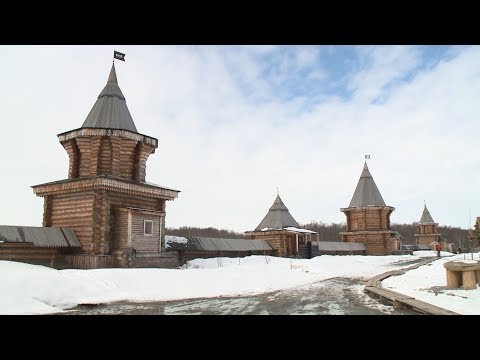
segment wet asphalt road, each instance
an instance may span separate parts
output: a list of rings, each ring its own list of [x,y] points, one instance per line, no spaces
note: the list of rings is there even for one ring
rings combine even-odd
[[[362,279],[350,278],[333,278],[295,288],[283,290],[252,296],[222,297],[143,303],[123,302],[95,305],[82,305],[61,314],[70,315],[291,315],[418,315],[418,313],[408,309],[396,309],[388,302],[381,303],[363,292],[365,283]],[[421,259],[410,260],[397,263],[399,269],[404,268],[423,260]]]
[[[209,298],[161,302],[143,303],[122,302],[93,306],[80,306],[66,313],[70,315],[193,315],[199,314],[206,315],[308,315],[404,315],[417,313],[407,309],[398,310],[387,303],[383,304],[371,298],[363,292],[364,284],[361,279],[341,278],[333,278],[297,288],[253,296],[235,297]]]

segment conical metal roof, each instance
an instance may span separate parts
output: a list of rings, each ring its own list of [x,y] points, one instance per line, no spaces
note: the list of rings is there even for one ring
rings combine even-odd
[[[294,227],[299,228],[299,225],[289,212],[287,208],[282,201],[278,194],[273,204],[264,218],[254,231],[259,231],[264,228],[275,229],[280,229],[288,227]]]
[[[120,88],[119,88],[116,74],[114,64],[112,64],[111,71],[106,85],[98,97],[98,98],[83,124],[82,128],[88,127],[91,128],[99,128],[122,129],[137,132],[135,124],[126,104],[126,101]]]
[[[424,208],[420,221],[420,223],[435,223],[425,204],[424,207]]]
[[[366,161],[361,175],[356,188],[349,207],[355,207],[378,206],[386,206],[384,201],[370,173]]]

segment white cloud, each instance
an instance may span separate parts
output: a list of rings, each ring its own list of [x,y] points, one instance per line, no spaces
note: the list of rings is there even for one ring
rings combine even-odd
[[[127,53],[126,62],[116,64],[119,83],[139,132],[159,138],[159,147],[147,162],[147,181],[181,190],[179,198],[167,204],[167,226],[213,226],[241,231],[251,230],[257,226],[274,200],[277,185],[287,206],[297,221],[344,221],[344,216],[338,208],[348,206],[363,166],[363,154],[371,154],[370,170],[387,204],[396,207],[392,222],[418,221],[425,199],[434,219],[442,224],[466,227],[469,207],[473,216],[480,215],[475,195],[480,176],[476,166],[480,159],[476,146],[479,133],[477,96],[480,92],[480,47],[461,48],[437,65],[418,70],[421,60],[420,49],[416,47],[357,47],[362,64],[347,77],[354,96],[348,101],[332,95],[323,98],[308,109],[304,107],[308,94],[286,99],[276,94],[288,91],[282,80],[298,77],[297,82],[327,74],[314,60],[323,54],[313,47],[282,47],[116,46],[117,50]],[[0,160],[3,206],[0,210],[0,224],[41,225],[43,202],[34,196],[29,185],[66,178],[68,167],[67,157],[55,134],[81,126],[108,77],[112,48],[103,46],[61,47],[0,46],[0,68],[3,128],[0,134]],[[264,71],[269,63],[275,69],[276,82]],[[418,73],[412,78],[404,79],[415,68]],[[381,95],[383,102],[374,102]]]

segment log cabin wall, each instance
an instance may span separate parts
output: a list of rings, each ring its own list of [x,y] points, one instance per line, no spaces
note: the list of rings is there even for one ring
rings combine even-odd
[[[69,169],[68,178],[74,178],[101,175],[111,175],[131,180],[135,180],[141,182],[145,181],[146,173],[146,162],[151,153],[155,153],[155,146],[151,144],[136,140],[119,137],[99,136],[78,136],[80,137],[71,138],[62,142],[63,147],[65,148],[69,157]]]
[[[87,252],[96,252],[94,243],[92,241],[94,235],[93,224],[93,219],[95,192],[90,190],[64,194],[53,194],[44,197],[44,215],[43,226],[48,227],[59,227],[70,228],[74,230],[82,246],[82,251]]]
[[[391,241],[395,233],[390,230],[390,216],[394,208],[387,206],[372,206],[370,207],[357,207],[340,209],[347,216],[347,231],[340,233],[341,240],[345,242],[353,242],[362,243],[366,246],[365,255],[385,255],[395,250],[397,246],[396,240]]]
[[[64,263],[64,253],[65,249],[53,247],[37,247],[30,243],[14,243],[6,242],[4,243],[0,243],[0,260],[23,262],[31,264],[46,266],[55,268],[62,267]]]
[[[265,232],[257,232],[247,233],[247,235],[250,235],[252,239],[258,239],[267,241],[277,252],[278,256],[281,257],[287,256],[287,236],[285,232],[271,232],[267,231]]]
[[[136,252],[161,252],[161,231],[160,227],[161,221],[161,216],[149,215],[136,212],[133,212],[132,217],[132,229],[131,227],[132,235],[131,233],[132,241],[132,248],[136,250]],[[145,220],[152,222],[152,229],[153,234],[151,235],[145,234],[144,229],[144,224]]]
[[[418,245],[424,245],[433,247],[432,243],[440,242],[440,234],[437,229],[438,223],[429,223],[423,224],[421,223],[416,226],[417,230],[417,234],[414,234],[416,243]]]

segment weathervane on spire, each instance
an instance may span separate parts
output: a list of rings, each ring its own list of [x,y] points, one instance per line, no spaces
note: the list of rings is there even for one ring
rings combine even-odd
[[[277,195],[279,195],[279,189],[277,185]]]
[[[365,159],[370,159],[370,155],[365,155]]]

